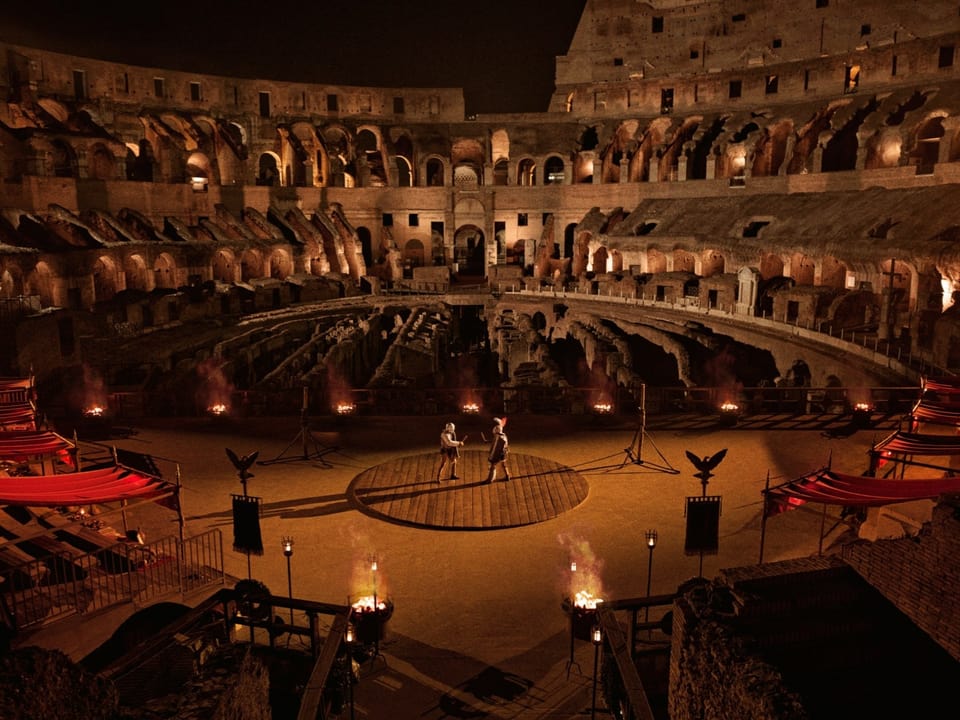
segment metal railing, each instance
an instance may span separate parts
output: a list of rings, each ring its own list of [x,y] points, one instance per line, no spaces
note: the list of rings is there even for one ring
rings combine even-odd
[[[79,554],[63,549],[5,569],[6,580],[1,597],[14,620],[17,629],[51,622],[71,615],[87,613],[124,602],[144,604],[159,597],[175,593],[183,595],[208,586],[224,583],[222,531],[215,529],[183,541],[171,536],[145,546],[123,542]],[[35,539],[30,541],[35,547],[40,543]]]

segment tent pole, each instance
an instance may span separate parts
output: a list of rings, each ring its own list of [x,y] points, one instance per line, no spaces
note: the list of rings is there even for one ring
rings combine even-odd
[[[78,441],[78,437],[76,429],[74,429],[73,436],[74,449],[73,449],[75,468],[75,472],[80,472],[81,455],[80,447]]]
[[[121,514],[124,537],[127,538],[129,537],[128,532],[128,524],[126,511],[127,503],[127,499],[123,498],[121,501]]]
[[[768,504],[768,497],[770,482],[770,472],[768,468],[766,477],[765,486],[763,493],[763,500],[761,522],[760,548],[758,564],[763,564],[764,549],[766,529]]]
[[[184,519],[182,507],[182,484],[180,463],[176,464],[176,487],[177,509],[179,534],[178,553],[178,567],[179,565],[178,577],[181,595],[184,591],[184,562],[185,558],[184,537]]]
[[[825,502],[823,506],[819,536],[818,547],[818,556],[822,556],[823,552],[823,545],[825,522],[827,511],[827,505]]]

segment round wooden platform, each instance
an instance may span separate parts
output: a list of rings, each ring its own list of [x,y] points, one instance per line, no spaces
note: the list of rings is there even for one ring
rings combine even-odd
[[[585,499],[589,490],[587,481],[574,470],[538,456],[512,453],[509,458],[510,482],[504,482],[499,468],[497,481],[485,484],[488,471],[486,451],[464,451],[457,465],[458,480],[435,481],[440,461],[439,452],[401,457],[368,469],[354,478],[348,490],[350,496],[372,514],[402,523],[425,527],[459,529],[493,529],[528,525],[551,519],[575,507]],[[449,468],[445,468],[444,478],[449,478]]]

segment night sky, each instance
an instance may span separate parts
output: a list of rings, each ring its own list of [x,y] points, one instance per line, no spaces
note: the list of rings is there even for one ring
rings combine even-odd
[[[152,3],[111,0],[63,1],[51,4],[23,0],[3,9],[0,40],[136,65],[254,78],[353,85],[437,87],[463,87],[468,113],[546,111],[553,89],[555,56],[565,54],[587,0],[486,0],[480,3],[458,3],[447,0],[414,0],[406,3],[372,0],[257,3],[257,13],[235,0],[162,0]]]

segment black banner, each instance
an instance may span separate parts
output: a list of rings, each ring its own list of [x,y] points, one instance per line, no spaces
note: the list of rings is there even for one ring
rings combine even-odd
[[[259,521],[260,513],[261,498],[257,497],[240,495],[233,495],[233,515],[234,537],[233,550],[258,555],[263,555],[263,545]]]
[[[685,551],[688,555],[692,554],[707,553],[714,554],[718,552],[719,519],[721,504],[721,496],[698,496],[696,497],[687,497]]]

